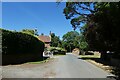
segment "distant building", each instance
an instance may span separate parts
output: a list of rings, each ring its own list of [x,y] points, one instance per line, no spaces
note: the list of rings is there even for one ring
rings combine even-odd
[[[43,41],[45,43],[45,47],[48,48],[50,47],[51,40],[51,36],[41,35],[37,37],[39,38],[39,40]]]

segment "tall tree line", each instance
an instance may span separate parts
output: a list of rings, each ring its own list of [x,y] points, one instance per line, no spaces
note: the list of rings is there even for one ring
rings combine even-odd
[[[66,2],[66,7],[65,7],[63,12],[65,15],[66,19],[70,19],[71,20],[71,24],[74,29],[81,27],[81,23],[82,23],[86,24],[81,28],[82,32],[83,35],[85,39],[88,44],[89,48],[89,50],[96,50],[102,52],[105,56],[106,51],[114,52],[114,57],[119,59],[120,57],[120,25],[119,26],[120,18],[120,2]]]

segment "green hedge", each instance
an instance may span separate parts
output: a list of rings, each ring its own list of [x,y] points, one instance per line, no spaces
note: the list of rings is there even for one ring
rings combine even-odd
[[[24,62],[32,60],[37,60],[39,58],[43,58],[43,55],[42,54],[44,50],[44,43],[37,38],[31,35],[25,33],[19,32],[14,32],[6,30],[0,29],[2,32],[2,55],[3,59],[2,60],[3,64],[6,63],[13,63],[10,61],[15,60],[16,60],[16,63],[20,61],[21,62],[23,61]]]
[[[62,48],[56,47],[51,47],[47,49],[49,50],[48,51],[54,52],[52,53],[55,55],[60,55],[58,54],[65,55],[66,54],[66,50]]]

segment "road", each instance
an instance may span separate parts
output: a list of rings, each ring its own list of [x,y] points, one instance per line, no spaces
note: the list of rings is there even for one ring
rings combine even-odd
[[[3,70],[2,73],[2,77],[5,78],[107,78],[105,77],[109,74],[108,73],[101,69],[93,65],[92,64],[81,59],[78,59],[78,57],[70,53],[66,53],[68,54],[64,56],[56,56],[54,59],[49,61],[50,62],[39,64],[29,64],[13,65],[3,66],[2,69]]]

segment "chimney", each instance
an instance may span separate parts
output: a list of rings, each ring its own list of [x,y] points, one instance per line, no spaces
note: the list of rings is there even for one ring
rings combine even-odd
[[[52,32],[50,31],[49,35],[51,36]]]
[[[51,42],[51,36],[52,32],[50,31],[49,35],[50,39]]]

